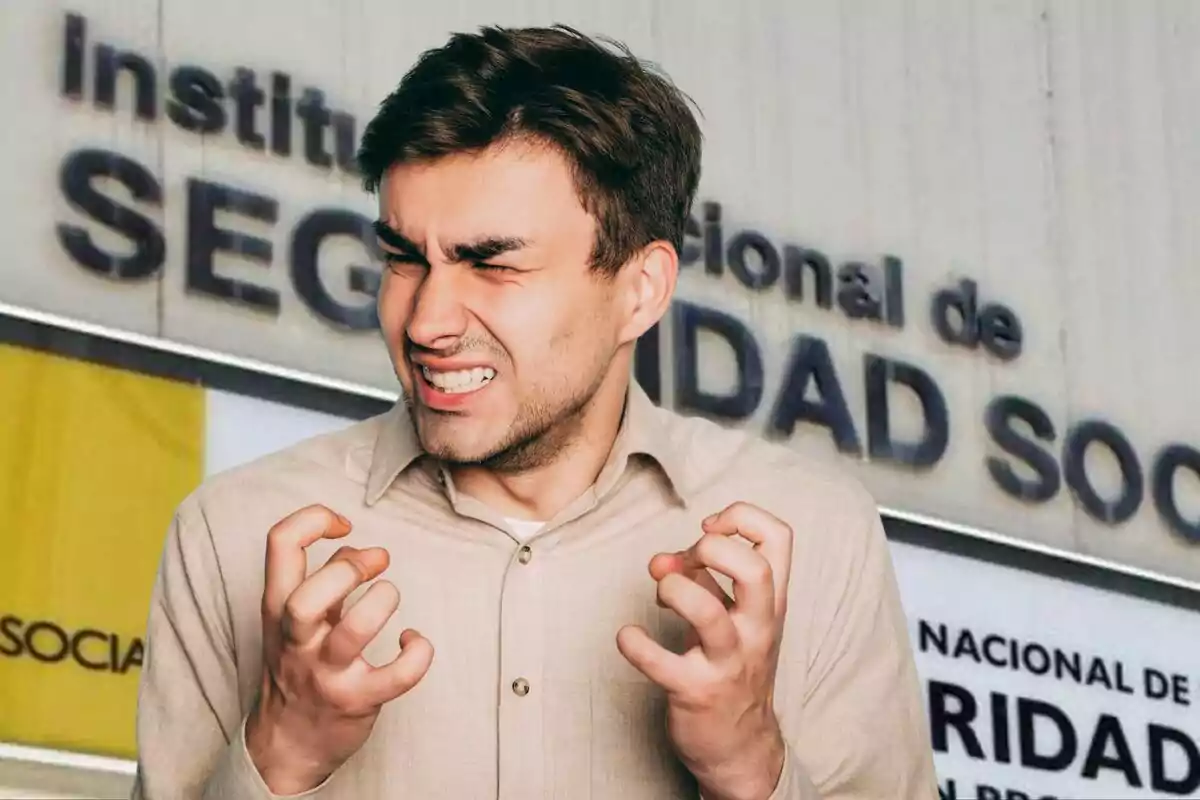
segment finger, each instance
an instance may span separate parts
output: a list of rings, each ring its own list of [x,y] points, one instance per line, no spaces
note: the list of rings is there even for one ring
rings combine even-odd
[[[671,573],[658,582],[658,595],[665,606],[673,610],[693,627],[706,654],[714,660],[723,658],[736,651],[739,641],[739,634],[728,611],[712,594],[690,579],[678,573]]]
[[[680,573],[693,580],[708,591],[721,602],[724,607],[728,609],[733,607],[734,601],[706,568],[693,568],[685,560],[682,552],[656,554],[650,561],[650,572],[655,581],[659,581],[668,574],[672,572]]]
[[[719,533],[706,534],[694,545],[681,555],[686,568],[692,571],[712,569],[732,579],[736,606],[754,618],[769,622],[775,615],[775,589],[772,566],[762,553]]]
[[[793,541],[793,531],[785,522],[757,507],[743,502],[735,502],[722,511],[707,518],[701,523],[704,532],[725,535],[739,535],[751,542],[756,550],[760,551],[770,564],[773,576],[777,609],[781,609],[786,601],[788,584],[790,579]]]
[[[280,617],[287,599],[304,581],[307,570],[307,559],[304,549],[321,538],[340,538],[350,532],[350,522],[323,505],[312,505],[299,510],[281,520],[270,529],[266,539],[265,577],[263,603],[264,612],[276,619]]]
[[[399,605],[400,593],[392,583],[380,580],[374,583],[330,631],[324,642],[324,660],[334,667],[344,667],[360,656],[367,645],[377,636]]]
[[[429,640],[412,630],[406,630],[400,635],[401,652],[393,661],[386,665],[378,667],[371,667],[364,676],[361,684],[364,698],[374,705],[381,705],[410,691],[428,672],[434,656],[433,647]]]
[[[287,600],[282,620],[288,639],[298,643],[308,642],[322,629],[330,612],[340,608],[347,598],[357,587],[381,574],[388,564],[388,553],[381,548],[356,549],[344,546],[325,564],[301,583]]]
[[[630,664],[652,681],[668,691],[679,691],[686,685],[686,665],[683,657],[668,650],[658,643],[640,626],[629,625],[619,629],[617,636],[617,648]]]

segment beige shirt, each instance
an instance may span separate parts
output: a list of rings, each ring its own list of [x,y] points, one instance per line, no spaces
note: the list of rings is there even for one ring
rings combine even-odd
[[[522,544],[498,513],[457,492],[443,469],[421,453],[402,403],[387,413],[209,479],[181,504],[170,528],[152,599],[138,713],[139,772],[133,798],[270,798],[247,756],[242,731],[262,678],[261,604],[266,531],[279,519],[305,504],[322,503],[350,518],[355,528],[345,541],[320,541],[309,550],[309,569],[315,570],[342,544],[387,547],[392,560],[384,577],[401,589],[401,607],[365,655],[374,664],[390,661],[403,628],[414,627],[430,639],[437,651],[431,669],[415,689],[385,706],[366,745],[311,796],[325,800],[408,798],[415,800],[660,800],[698,797],[695,783],[674,756],[664,728],[664,693],[625,661],[614,644],[619,628],[638,622],[666,645],[682,640],[685,622],[658,605],[647,565],[653,553],[687,548],[701,536],[700,520],[739,499],[759,506],[788,522],[795,531],[793,571],[777,681],[776,708],[788,745],[786,767],[772,800],[934,800],[937,792],[923,704],[883,528],[873,501],[858,484],[787,449],[744,433],[657,409],[635,385],[617,444],[594,486]]]

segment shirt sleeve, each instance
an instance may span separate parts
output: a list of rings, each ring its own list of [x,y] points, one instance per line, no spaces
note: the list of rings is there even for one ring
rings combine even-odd
[[[939,796],[922,696],[889,548],[875,502],[861,492],[863,499],[848,505],[866,512],[852,515],[844,530],[824,530],[821,545],[797,556],[815,561],[794,571],[792,581],[805,583],[788,601],[805,603],[812,611],[796,615],[801,621],[785,634],[812,641],[798,662],[779,665],[802,679],[787,694],[782,712],[788,751],[780,781],[770,800],[936,800]],[[789,614],[803,611],[791,605]]]
[[[138,765],[131,800],[221,800],[239,798],[268,800],[273,798],[248,756],[243,735],[244,722],[226,593],[210,531],[198,501],[191,496],[181,504],[169,528],[152,595],[145,642],[145,653],[139,688],[137,716]]]
[[[803,767],[798,761],[789,743],[786,750],[784,765],[777,787],[768,800],[822,800],[822,796],[808,777]]]

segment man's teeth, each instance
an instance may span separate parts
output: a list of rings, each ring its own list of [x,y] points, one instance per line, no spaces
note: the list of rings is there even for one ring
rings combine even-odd
[[[464,393],[478,389],[495,377],[495,370],[488,367],[476,367],[471,369],[441,372],[435,372],[426,367],[422,367],[422,371],[426,380],[441,391],[448,393]]]

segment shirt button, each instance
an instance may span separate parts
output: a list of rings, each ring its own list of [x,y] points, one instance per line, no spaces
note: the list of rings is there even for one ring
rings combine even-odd
[[[527,545],[523,545],[518,552],[518,559],[521,564],[527,564],[531,561],[533,553],[532,548]]]
[[[515,694],[520,697],[526,696],[530,691],[530,684],[525,678],[518,678],[512,682],[512,689]]]

